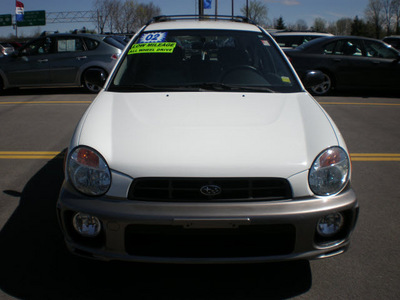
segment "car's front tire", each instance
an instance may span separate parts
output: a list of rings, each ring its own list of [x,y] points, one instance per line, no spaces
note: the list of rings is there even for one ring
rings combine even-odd
[[[331,76],[325,72],[321,71],[321,72],[323,75],[324,79],[322,83],[317,85],[313,86],[310,87],[310,92],[314,95],[321,96],[329,94],[332,91],[333,87],[333,80]]]
[[[106,75],[106,78],[108,75],[106,71],[100,68],[91,68],[89,69],[88,69],[83,73],[82,80],[83,87],[89,92],[92,93],[98,93],[101,89],[102,87],[95,85],[91,83],[86,79],[86,75],[87,71],[95,69],[100,70]]]

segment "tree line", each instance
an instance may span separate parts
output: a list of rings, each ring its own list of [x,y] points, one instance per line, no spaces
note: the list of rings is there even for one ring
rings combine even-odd
[[[282,16],[271,20],[268,16],[268,7],[265,1],[259,0],[248,0],[248,6],[244,5],[240,10],[241,14],[245,16],[266,28],[285,29],[289,30],[302,31],[309,30],[323,32],[328,32],[337,35],[354,35],[377,38],[393,34],[400,35],[400,0],[369,0],[364,12],[364,16],[355,16],[352,18],[341,18],[333,22],[329,22],[322,18],[315,18],[310,27],[305,20],[301,19],[291,23],[286,23]],[[160,7],[157,6],[150,2],[146,4],[140,3],[139,0],[95,0],[93,6],[96,16],[97,33],[133,33],[137,31],[153,17],[162,14]]]
[[[154,16],[161,15],[161,9],[152,3],[144,4],[131,0],[96,0],[94,3],[94,9],[97,15],[97,24],[99,33],[103,33],[108,32],[113,33],[133,33],[135,32]]]
[[[271,22],[268,16],[268,8],[264,1],[258,0],[249,0],[249,7],[242,7],[241,12],[249,16],[249,18],[266,27],[282,30],[304,31],[309,30],[323,32],[328,32],[337,35],[352,35],[379,38],[393,34],[400,35],[400,0],[369,0],[364,12],[364,17],[355,16],[354,18],[341,18],[335,21],[331,22],[319,17],[314,19],[313,24],[309,27],[304,19],[300,19],[293,23],[286,24],[282,16],[276,18]]]
[[[286,24],[282,16],[271,21],[268,17],[268,6],[264,1],[258,0],[249,0],[248,6],[244,6],[240,9],[241,13],[258,23],[268,28],[283,29],[301,31],[309,30],[323,32],[328,32],[337,35],[354,35],[378,38],[388,35],[395,34],[400,34],[400,0],[369,0],[364,12],[364,16],[355,16],[352,18],[341,18],[333,22],[329,22],[322,18],[315,18],[313,24],[309,27],[304,19],[300,19],[293,23]],[[99,33],[110,32],[127,33],[131,33],[135,32],[149,20],[153,17],[161,14],[161,9],[152,3],[144,4],[140,3],[136,0],[96,0],[94,3],[94,9],[97,13],[97,23]]]

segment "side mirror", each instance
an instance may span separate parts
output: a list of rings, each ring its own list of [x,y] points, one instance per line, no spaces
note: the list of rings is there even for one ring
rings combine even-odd
[[[320,71],[316,70],[310,70],[312,71],[307,71],[307,72],[302,80],[304,85],[307,89],[317,85],[319,85],[323,83],[325,78],[324,74]]]
[[[107,75],[104,70],[98,69],[90,69],[85,72],[84,77],[85,82],[99,87],[103,87],[107,79]]]

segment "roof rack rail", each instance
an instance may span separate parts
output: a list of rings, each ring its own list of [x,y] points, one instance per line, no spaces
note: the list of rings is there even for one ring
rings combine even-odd
[[[248,23],[252,24],[256,24],[255,22],[244,16],[240,16],[220,15],[162,15],[154,17],[146,24],[146,26],[151,24],[154,23],[175,20],[226,20],[231,21]]]

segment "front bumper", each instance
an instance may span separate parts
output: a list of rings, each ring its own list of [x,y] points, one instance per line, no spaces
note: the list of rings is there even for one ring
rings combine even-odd
[[[222,263],[279,261],[301,259],[315,259],[333,256],[344,252],[349,246],[351,234],[355,226],[358,214],[358,205],[355,194],[349,187],[339,195],[321,198],[311,197],[279,201],[192,203],[194,202],[157,202],[135,201],[117,198],[105,197],[97,198],[85,197],[75,191],[68,183],[64,183],[57,205],[58,215],[68,248],[75,254],[102,260],[120,260],[150,262],[193,263]],[[72,218],[77,211],[95,216],[100,220],[102,227],[100,234],[94,238],[80,236],[72,226]],[[340,232],[330,238],[323,238],[316,233],[316,224],[321,217],[334,212],[341,212],[346,220]]]

